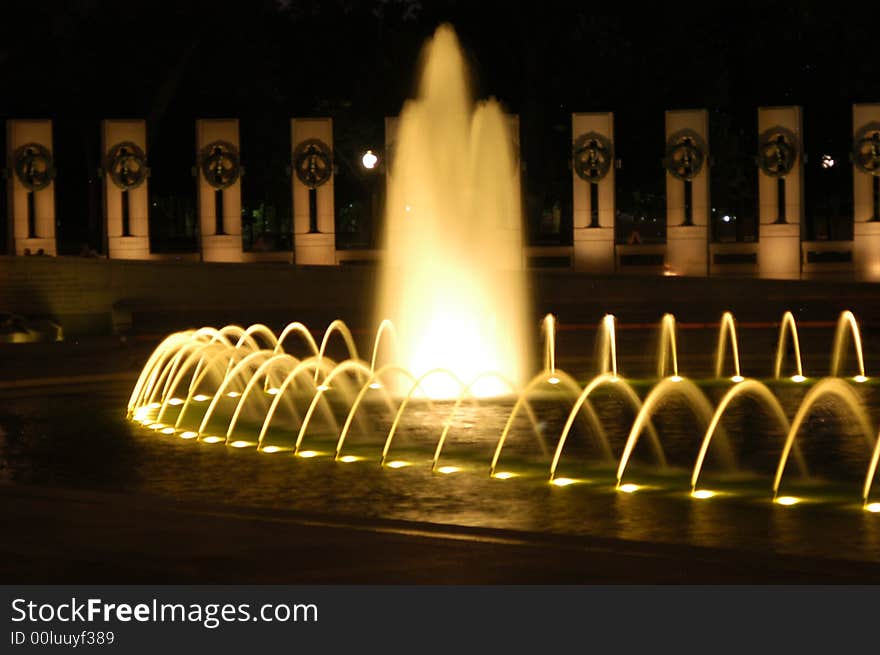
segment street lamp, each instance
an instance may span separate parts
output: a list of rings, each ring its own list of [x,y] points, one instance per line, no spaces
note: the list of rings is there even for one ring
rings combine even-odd
[[[371,150],[367,150],[362,156],[361,161],[365,169],[371,170],[375,168],[378,163],[379,159],[377,155]]]

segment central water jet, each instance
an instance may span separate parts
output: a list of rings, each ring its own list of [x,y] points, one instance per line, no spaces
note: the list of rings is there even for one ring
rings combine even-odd
[[[467,69],[458,40],[451,26],[441,25],[425,49],[417,99],[407,101],[401,112],[394,155],[389,174],[384,243],[385,252],[378,305],[378,321],[390,319],[397,328],[396,361],[418,377],[433,369],[446,368],[466,383],[491,370],[521,385],[530,369],[526,344],[528,319],[518,176],[508,118],[494,99],[474,104],[467,82]],[[453,398],[461,392],[457,385],[439,375],[424,381],[424,393],[435,398]],[[486,376],[470,390],[476,396],[491,396],[508,392],[495,378]],[[397,392],[406,391],[399,383]]]

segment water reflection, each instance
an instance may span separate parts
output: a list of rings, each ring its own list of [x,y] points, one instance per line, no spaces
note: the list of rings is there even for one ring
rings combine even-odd
[[[670,457],[670,469],[660,472],[647,444],[626,475],[638,489],[628,494],[615,489],[613,466],[601,466],[600,453],[585,424],[572,431],[561,476],[578,481],[565,487],[550,486],[545,475],[549,461],[530,437],[513,440],[504,466],[518,475],[509,479],[489,479],[487,462],[511,405],[463,404],[455,418],[442,464],[460,469],[449,473],[431,472],[430,461],[446,412],[435,418],[426,402],[413,414],[391,456],[413,464],[396,470],[378,467],[379,442],[354,440],[345,453],[359,459],[345,463],[333,461],[333,435],[314,439],[309,447],[325,454],[308,459],[293,457],[289,451],[272,454],[182,439],[141,428],[118,415],[119,398],[108,394],[18,398],[0,414],[2,474],[7,481],[52,486],[74,486],[155,495],[202,503],[296,510],[366,518],[379,517],[535,531],[868,560],[880,560],[880,516],[863,511],[856,501],[861,481],[851,473],[863,469],[866,459],[864,443],[858,431],[821,403],[801,439],[810,468],[823,474],[806,482],[787,478],[786,492],[809,499],[791,508],[773,504],[770,481],[781,438],[770,418],[745,401],[725,415],[724,424],[742,469],[729,474],[709,458],[700,486],[719,494],[702,500],[690,496],[688,463],[695,453],[704,429],[675,411],[657,426]],[[620,454],[633,416],[628,407],[612,394],[597,397],[597,406],[613,452]],[[773,389],[791,417],[804,393],[796,384]],[[549,406],[540,412],[546,433],[558,433],[567,415],[564,410],[549,411]],[[858,386],[870,413],[877,415],[879,393],[873,385]],[[725,389],[703,385],[703,390],[715,403]]]

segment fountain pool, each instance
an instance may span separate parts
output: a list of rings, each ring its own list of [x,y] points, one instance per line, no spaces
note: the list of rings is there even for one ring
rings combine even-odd
[[[615,316],[599,319],[591,370],[566,370],[557,359],[557,322],[550,314],[530,331],[514,153],[503,114],[497,102],[474,105],[468,92],[463,58],[452,28],[442,27],[427,46],[418,97],[403,108],[390,175],[386,247],[377,305],[377,327],[366,348],[343,321],[333,321],[321,335],[296,321],[276,332],[264,325],[193,329],[169,335],[152,353],[130,395],[126,414],[164,450],[149,485],[195,496],[216,494],[254,504],[286,504],[361,514],[534,530],[602,533],[631,538],[841,555],[874,561],[878,557],[880,501],[873,490],[880,450],[874,417],[878,393],[867,371],[859,326],[851,311],[839,315],[827,376],[805,366],[795,316],[787,312],[780,321],[775,351],[766,353],[767,370],[754,371],[745,365],[735,319],[729,312],[719,322],[712,375],[690,378],[679,356],[680,337],[675,317],[667,313],[659,323],[654,369],[627,376]],[[543,367],[533,366],[529,354],[543,332]],[[247,470],[247,482],[232,484],[234,466]]]

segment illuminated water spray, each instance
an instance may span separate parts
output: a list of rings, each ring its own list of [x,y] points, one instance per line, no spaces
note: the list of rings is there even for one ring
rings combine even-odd
[[[397,362],[418,377],[435,368],[447,368],[468,381],[489,370],[522,385],[529,370],[525,335],[528,329],[518,181],[508,119],[494,100],[474,104],[468,88],[466,66],[457,38],[451,26],[441,26],[426,47],[417,98],[406,103],[400,115],[389,179],[386,213],[385,254],[378,305],[378,320],[390,319],[397,328]],[[457,397],[459,389],[438,375],[423,382],[427,394],[434,397]],[[496,378],[486,377],[472,390],[475,395],[488,396],[507,392]]]

